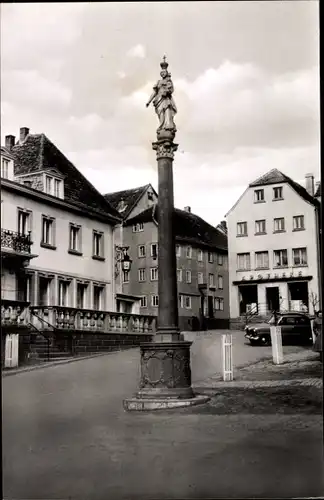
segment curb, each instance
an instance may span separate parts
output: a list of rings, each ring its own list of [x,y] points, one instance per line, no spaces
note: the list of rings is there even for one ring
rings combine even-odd
[[[214,391],[218,389],[229,389],[233,388],[238,389],[252,389],[270,387],[281,387],[312,386],[318,388],[323,388],[323,381],[319,378],[310,378],[308,379],[268,380],[256,381],[241,381],[243,380],[225,382],[223,381],[206,381],[203,383],[193,385],[193,389],[200,393],[205,393],[210,391]]]
[[[109,352],[93,354],[85,356],[80,356],[72,358],[68,358],[63,360],[55,361],[47,363],[47,362],[35,365],[27,366],[23,368],[4,370],[2,372],[2,377],[17,375],[19,374],[36,370],[49,368],[55,366],[67,364],[74,362],[112,354],[116,352],[121,352],[119,351],[112,351],[114,352]]]

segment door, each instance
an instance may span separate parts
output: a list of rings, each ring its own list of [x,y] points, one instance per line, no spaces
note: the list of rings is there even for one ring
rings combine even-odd
[[[39,277],[39,305],[41,306],[45,306],[49,305],[49,279],[44,277]]]
[[[311,341],[312,337],[312,332],[310,320],[306,317],[302,316],[295,318],[294,337],[295,335],[296,340],[298,340],[302,343],[308,343]]]
[[[283,316],[278,323],[278,327],[279,325],[281,327],[281,331],[282,339],[288,342],[293,339],[296,333],[295,328],[296,322],[296,318],[293,316]]]
[[[280,310],[279,288],[280,287],[267,287],[266,290],[267,308],[269,312],[278,311]]]

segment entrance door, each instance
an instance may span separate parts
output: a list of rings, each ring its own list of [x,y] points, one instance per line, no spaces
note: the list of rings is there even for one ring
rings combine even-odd
[[[279,287],[268,287],[267,289],[266,287],[266,292],[267,308],[269,312],[275,311],[279,311],[280,309],[279,291]]]

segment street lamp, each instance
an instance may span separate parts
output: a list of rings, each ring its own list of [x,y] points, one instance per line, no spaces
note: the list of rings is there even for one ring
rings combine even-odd
[[[119,266],[121,263],[121,268],[123,272],[129,272],[131,268],[132,260],[127,253],[129,249],[129,246],[123,246],[115,245],[115,276],[116,278],[119,274]]]

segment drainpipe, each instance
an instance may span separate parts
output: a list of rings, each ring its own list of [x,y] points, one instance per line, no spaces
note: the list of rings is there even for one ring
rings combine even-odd
[[[316,234],[316,239],[317,261],[318,281],[319,299],[320,309],[322,309],[322,272],[321,274],[322,266],[322,251],[321,236],[320,231],[321,233],[321,227],[320,214],[319,210],[316,206],[315,208],[315,212]]]

